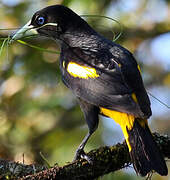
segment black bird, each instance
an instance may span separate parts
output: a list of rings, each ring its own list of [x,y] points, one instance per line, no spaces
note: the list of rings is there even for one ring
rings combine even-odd
[[[53,5],[45,8],[35,13],[30,21],[20,30],[13,36],[12,40],[20,39],[25,36],[36,34],[49,37],[59,41],[61,46],[60,67],[63,81],[66,86],[72,90],[73,94],[77,97],[89,129],[88,133],[76,151],[75,159],[82,157],[90,161],[90,159],[84,152],[84,147],[90,137],[98,127],[99,116],[100,114],[114,119],[121,127],[127,143],[132,161],[137,174],[144,176],[151,171],[154,170],[161,175],[167,175],[168,171],[165,161],[157,146],[149,129],[147,120],[151,115],[150,101],[149,99],[142,80],[139,67],[133,56],[128,50],[117,44],[107,39],[98,33],[93,29],[79,16],[70,9],[61,5]]]

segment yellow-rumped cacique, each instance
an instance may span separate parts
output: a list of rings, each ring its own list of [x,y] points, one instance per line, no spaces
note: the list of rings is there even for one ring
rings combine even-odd
[[[70,9],[61,5],[53,5],[36,12],[33,16],[31,20],[12,37],[12,41],[31,35],[39,35],[48,37],[58,41],[61,45],[60,64],[60,68],[64,84],[71,90],[78,100],[88,126],[88,132],[76,151],[75,160],[81,157],[86,159],[90,162],[93,160],[84,153],[84,148],[88,140],[98,127],[99,115],[107,116],[115,120],[120,125],[127,143],[135,171],[142,176],[146,176],[150,171],[154,170],[161,175],[167,175],[168,173],[167,167],[164,159],[154,140],[148,125],[147,119],[151,116],[150,102],[141,77],[140,69],[134,57],[128,50],[97,33],[89,24],[78,15]]]

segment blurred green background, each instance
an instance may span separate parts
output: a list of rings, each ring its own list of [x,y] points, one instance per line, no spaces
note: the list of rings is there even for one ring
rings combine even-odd
[[[59,55],[36,50],[15,42],[8,47],[6,45],[0,55],[0,157],[4,159],[9,159],[17,161],[27,163],[36,163],[45,164],[40,155],[41,151],[52,165],[57,164],[63,165],[72,160],[77,147],[87,132],[87,128],[82,114],[74,96],[63,84],[61,80],[58,64]],[[40,9],[49,5],[60,4],[68,6],[80,15],[86,14],[91,15],[95,14],[100,15],[106,15],[119,21],[123,26],[123,34],[116,42],[122,45],[133,52],[140,65],[142,70],[142,74],[147,91],[161,100],[165,103],[170,105],[170,1],[168,0],[90,0],[20,0],[0,0],[0,28],[18,28],[22,26],[32,17],[33,13]],[[113,120],[106,118],[100,118],[100,124],[98,129],[89,142],[86,147],[86,151],[96,148],[103,145],[112,145],[123,140],[123,136],[119,126]],[[161,104],[150,95],[153,114],[149,121],[152,131],[170,135],[170,109]],[[108,38],[113,39],[120,31],[120,26],[116,23],[106,19],[100,18],[86,18],[89,23],[98,31]],[[124,180],[131,179],[143,179],[136,176],[132,167],[105,176],[99,179],[107,180],[116,179]],[[43,38],[37,38],[33,40],[26,40],[27,42],[45,48],[59,51],[58,45],[53,41]],[[14,32],[13,30],[0,30],[0,37],[5,37]],[[170,175],[166,177],[160,177],[154,173],[153,180],[166,180],[170,179]],[[4,41],[0,41],[1,46]]]

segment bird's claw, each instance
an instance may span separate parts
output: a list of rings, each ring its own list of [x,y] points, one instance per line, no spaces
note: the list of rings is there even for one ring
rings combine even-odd
[[[87,155],[84,151],[83,149],[77,149],[75,156],[73,161],[75,161],[81,158],[87,160],[89,164],[93,164],[93,162],[92,158]]]

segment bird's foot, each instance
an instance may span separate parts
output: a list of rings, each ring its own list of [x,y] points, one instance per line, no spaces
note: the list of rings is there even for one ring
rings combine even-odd
[[[87,155],[84,151],[83,149],[77,149],[76,152],[75,156],[73,160],[73,162],[81,158],[87,160],[89,164],[93,164],[93,162],[92,158]]]

